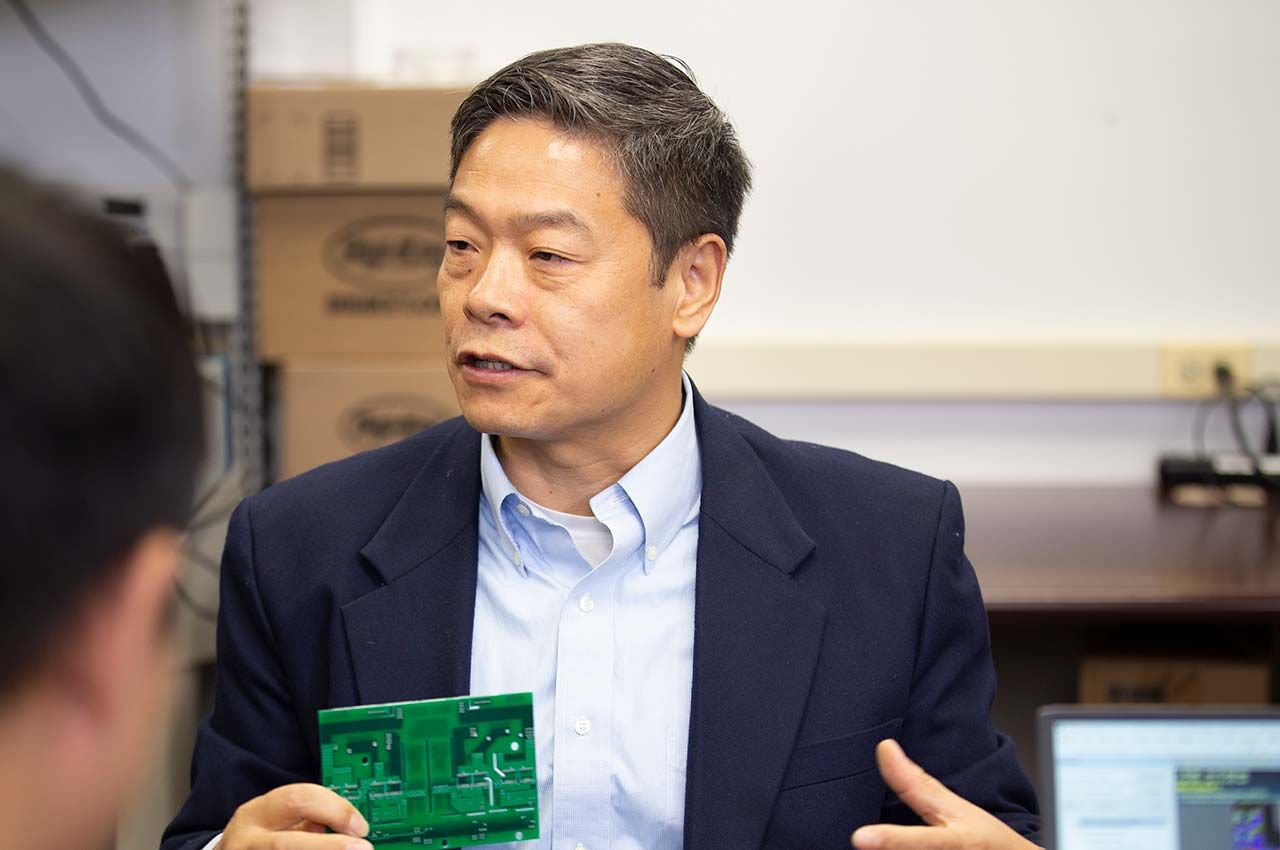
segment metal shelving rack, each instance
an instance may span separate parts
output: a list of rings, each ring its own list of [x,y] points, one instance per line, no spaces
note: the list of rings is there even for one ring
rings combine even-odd
[[[253,208],[246,190],[246,156],[245,135],[247,116],[247,97],[250,18],[248,0],[228,0],[231,31],[230,39],[232,78],[232,149],[234,158],[233,173],[236,187],[238,211],[238,279],[240,308],[230,334],[230,351],[233,443],[237,464],[241,467],[243,492],[250,495],[266,486],[266,418],[264,406],[264,376],[256,354],[256,288],[254,280]]]

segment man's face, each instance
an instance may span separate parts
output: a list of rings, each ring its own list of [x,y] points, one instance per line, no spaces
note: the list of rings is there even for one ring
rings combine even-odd
[[[500,119],[477,138],[460,162],[445,215],[446,254],[438,279],[451,376],[465,417],[477,430],[525,439],[554,440],[592,433],[593,428],[626,421],[627,415],[641,413],[680,371],[684,341],[672,331],[676,286],[651,286],[652,243],[646,228],[623,207],[623,185],[606,150],[590,141],[571,137],[543,121]]]

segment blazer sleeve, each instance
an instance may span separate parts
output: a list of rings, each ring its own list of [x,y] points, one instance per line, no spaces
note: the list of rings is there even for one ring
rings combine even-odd
[[[959,495],[952,482],[945,482],[925,595],[909,702],[899,741],[909,756],[958,795],[993,814],[1023,836],[1036,840],[1039,832],[1038,806],[1033,786],[1018,763],[1011,740],[994,729],[989,715],[997,687],[985,608],[974,570],[964,553],[964,519]],[[918,824],[921,820],[892,793],[888,791],[881,819],[887,823]]]
[[[192,789],[187,800],[162,837],[161,850],[198,850],[219,833],[242,803],[282,785],[311,780],[311,762],[293,704],[271,626],[260,597],[255,573],[252,498],[244,500],[232,515],[222,561],[220,603],[217,627],[217,667],[213,710],[198,729],[191,770]]]

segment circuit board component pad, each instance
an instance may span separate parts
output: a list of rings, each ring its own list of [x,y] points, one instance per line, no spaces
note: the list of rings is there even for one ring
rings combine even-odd
[[[532,694],[524,693],[481,697],[463,697],[323,710],[318,712],[322,783],[350,801],[371,824],[368,839],[380,850],[413,850],[466,847],[539,838],[539,827]]]

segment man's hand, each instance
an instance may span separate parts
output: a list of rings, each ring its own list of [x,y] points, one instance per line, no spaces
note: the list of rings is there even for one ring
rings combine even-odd
[[[236,811],[223,834],[216,850],[372,850],[372,845],[362,838],[370,831],[367,822],[350,802],[325,787],[311,784],[294,784],[281,787],[247,802]],[[339,834],[322,834],[328,828]]]
[[[1022,837],[989,813],[959,797],[909,759],[894,740],[884,740],[877,746],[876,755],[879,769],[886,783],[927,825],[923,826],[876,825],[863,827],[854,832],[851,841],[856,850],[1036,850],[1036,846]]]

